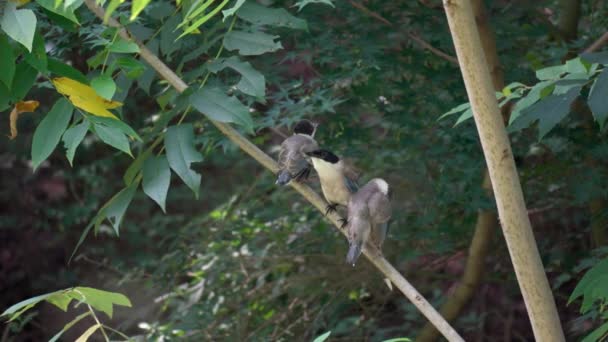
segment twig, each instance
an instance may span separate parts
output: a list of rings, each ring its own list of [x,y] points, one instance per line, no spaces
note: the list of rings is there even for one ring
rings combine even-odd
[[[596,51],[603,46],[608,43],[608,32],[606,32],[598,39],[583,51],[583,53],[590,53]]]
[[[422,39],[422,38],[411,32],[406,32],[409,38],[415,41],[422,47],[428,50],[434,54],[458,66],[458,62],[457,58],[450,55],[434,47],[430,44]],[[380,14],[369,9],[365,6],[353,0],[349,0],[349,3],[354,7],[358,9],[365,14],[389,26],[393,26],[393,24],[387,19],[380,15]]]
[[[401,291],[420,311],[428,319],[432,322],[448,341],[465,341],[451,326],[411,284],[384,258],[380,251],[371,244],[366,244],[363,253],[380,271],[387,278],[393,282]],[[140,56],[163,78],[179,92],[184,92],[188,86],[184,81],[169,68],[141,42],[130,35],[127,30],[111,17],[108,21],[108,25],[119,29],[120,36],[126,40],[135,42],[140,47]],[[265,167],[274,173],[278,172],[278,166],[275,160],[266,154],[255,145],[228,124],[210,120],[218,129],[245,152]],[[324,212],[326,204],[322,198],[308,186],[295,182],[289,184],[320,211]],[[85,0],[86,5],[98,18],[103,19],[105,11],[95,3],[95,0]],[[342,234],[346,235],[345,231],[340,229],[339,214],[331,213],[328,218]]]

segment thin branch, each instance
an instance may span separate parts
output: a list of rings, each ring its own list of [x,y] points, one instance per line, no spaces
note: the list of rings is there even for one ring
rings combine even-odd
[[[450,325],[431,305],[383,256],[381,252],[371,244],[366,244],[363,253],[379,270],[384,276],[393,282],[401,291],[420,311],[428,320],[432,322],[448,341],[464,341],[460,336]],[[111,17],[108,21],[109,26],[118,28],[120,36],[124,39],[135,42],[140,47],[140,56],[163,78],[179,92],[185,91],[188,85],[169,68],[140,41],[131,36],[127,30]],[[245,152],[265,167],[274,173],[278,172],[278,166],[275,161],[228,124],[210,120],[218,129]],[[295,182],[290,182],[291,186],[297,191],[321,212],[325,212],[326,202],[308,186]],[[99,18],[103,20],[105,13],[104,9],[98,6],[94,0],[85,0],[87,7]],[[346,235],[345,231],[339,228],[342,224],[338,221],[340,217],[335,213],[326,216],[342,234]]]
[[[434,47],[429,43],[422,39],[422,38],[411,32],[406,32],[409,38],[415,41],[422,47],[428,50],[434,54],[458,66],[458,59]],[[349,0],[349,3],[354,7],[358,9],[365,14],[389,26],[394,26],[391,22],[378,13],[373,11],[369,9],[364,5],[352,0]]]
[[[582,52],[586,53],[590,53],[596,51],[605,45],[608,44],[608,32],[606,32],[598,39]]]

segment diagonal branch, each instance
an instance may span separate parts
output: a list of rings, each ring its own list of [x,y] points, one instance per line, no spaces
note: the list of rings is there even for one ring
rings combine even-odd
[[[423,48],[427,49],[432,53],[448,61],[457,66],[458,66],[458,62],[457,58],[448,54],[433,46],[427,42],[417,35],[410,31],[406,32],[408,37],[419,44]],[[378,13],[371,10],[362,4],[352,0],[348,2],[354,7],[358,9],[365,14],[389,26],[393,26],[392,22],[391,22]]]
[[[380,251],[369,244],[364,247],[363,252],[376,268],[398,288],[443,335],[449,341],[464,341],[459,335],[449,324],[411,284],[383,257]],[[163,78],[179,92],[185,91],[188,85],[168,67],[141,42],[131,36],[127,30],[111,17],[106,25],[118,28],[120,36],[126,40],[135,42],[139,47],[141,57]],[[274,173],[278,172],[278,167],[275,161],[228,124],[210,120],[218,129],[245,152],[265,167]],[[293,181],[290,185],[319,210],[324,213],[326,202],[308,186]],[[85,0],[87,7],[99,18],[103,20],[105,13],[104,9],[95,4],[95,0]],[[340,229],[339,215],[332,213],[328,218],[345,236],[345,231]]]

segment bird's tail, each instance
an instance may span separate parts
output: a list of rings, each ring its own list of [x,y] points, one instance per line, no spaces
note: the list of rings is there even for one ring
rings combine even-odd
[[[275,183],[281,186],[283,186],[287,184],[291,181],[291,177],[290,173],[286,170],[280,170],[278,174],[277,179]]]
[[[347,263],[350,265],[355,266],[356,262],[360,255],[362,251],[362,244],[357,243],[355,242],[356,243],[352,243],[349,245],[349,249],[347,255]]]

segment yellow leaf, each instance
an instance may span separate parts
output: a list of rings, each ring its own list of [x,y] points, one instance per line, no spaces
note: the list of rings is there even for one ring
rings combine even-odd
[[[30,2],[32,0],[12,0],[10,1],[14,3],[19,7],[26,4]]]
[[[52,82],[58,92],[67,96],[73,105],[90,113],[97,116],[114,118],[118,120],[116,116],[107,110],[116,108],[123,105],[120,102],[107,100],[97,94],[93,88],[89,86],[66,77],[52,78]]]
[[[101,327],[101,325],[99,324],[95,324],[87,329],[76,341],[77,342],[84,342],[88,341],[89,338],[95,331]]]
[[[10,133],[9,137],[11,140],[17,137],[18,133],[17,126],[17,121],[20,114],[22,113],[35,111],[38,106],[39,106],[39,102],[34,100],[29,101],[20,101],[15,104],[15,106],[11,112],[9,118],[11,135]]]

